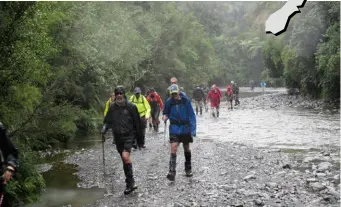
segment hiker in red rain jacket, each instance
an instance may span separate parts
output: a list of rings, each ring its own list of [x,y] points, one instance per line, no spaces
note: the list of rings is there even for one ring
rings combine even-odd
[[[228,84],[227,89],[225,94],[227,98],[227,102],[230,102],[230,109],[233,109],[233,103],[232,105],[233,99],[233,93],[231,85],[229,85]]]
[[[153,89],[151,87],[149,95],[147,96],[147,100],[149,103],[151,107],[151,114],[152,122],[154,130],[154,131],[158,132],[160,120],[159,122],[159,116],[160,112],[163,108],[163,103],[161,98],[157,92]]]
[[[213,84],[212,88],[213,86],[217,91],[220,97],[220,100],[222,98],[222,94],[220,90],[216,85],[217,84]]]
[[[206,99],[206,104],[210,99],[211,105],[212,116],[215,117],[215,114],[217,114],[217,117],[219,117],[219,107],[220,103],[221,95],[217,89],[218,88],[214,85],[213,85],[210,90]],[[215,112],[216,110],[216,113]]]

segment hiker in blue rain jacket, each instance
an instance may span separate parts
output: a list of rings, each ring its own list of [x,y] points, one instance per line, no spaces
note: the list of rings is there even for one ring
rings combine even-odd
[[[166,102],[164,106],[163,115],[163,119],[164,121],[168,119],[170,120],[169,132],[169,136],[171,147],[171,152],[169,164],[169,172],[167,178],[171,181],[175,181],[176,169],[176,159],[178,146],[182,141],[183,145],[185,158],[185,170],[186,176],[190,177],[192,176],[191,155],[190,145],[193,141],[193,139],[196,135],[196,116],[190,100],[187,96],[180,92],[179,86],[173,83],[169,88],[169,92],[172,96]]]

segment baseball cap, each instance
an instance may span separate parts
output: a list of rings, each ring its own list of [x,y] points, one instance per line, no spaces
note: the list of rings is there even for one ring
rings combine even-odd
[[[173,84],[171,85],[169,90],[170,94],[177,93],[179,93],[180,90],[178,85],[177,84]]]
[[[134,90],[134,92],[135,94],[140,93],[141,93],[141,89],[138,87],[137,86]]]

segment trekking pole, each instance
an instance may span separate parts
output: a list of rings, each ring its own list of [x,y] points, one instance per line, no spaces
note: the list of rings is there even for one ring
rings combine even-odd
[[[165,120],[164,123],[165,123],[164,130],[164,146],[166,146],[165,141],[166,143],[166,139],[167,127],[167,120]]]
[[[106,174],[105,169],[105,154],[104,147],[105,137],[102,133],[102,154],[103,168],[103,178],[104,178]]]

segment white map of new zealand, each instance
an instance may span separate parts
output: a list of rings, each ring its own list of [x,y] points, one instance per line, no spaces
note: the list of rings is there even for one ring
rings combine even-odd
[[[300,13],[300,10],[297,8],[302,8],[307,0],[288,0],[286,4],[280,9],[274,13],[270,15],[265,24],[265,29],[266,33],[271,33],[277,36],[285,31],[286,31],[288,24],[290,20],[296,13]]]

